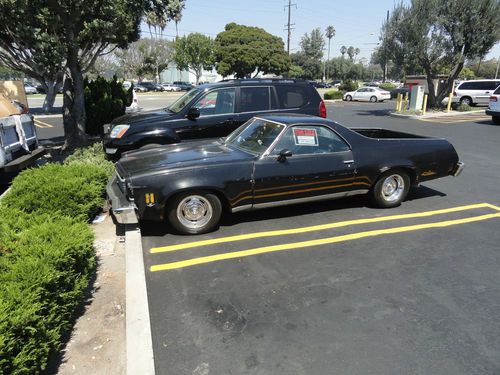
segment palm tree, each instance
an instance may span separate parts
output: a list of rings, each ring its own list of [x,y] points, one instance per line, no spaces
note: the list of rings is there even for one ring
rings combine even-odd
[[[330,25],[330,26],[327,27],[325,31],[325,34],[328,39],[328,52],[327,61],[331,60],[330,59],[330,44],[331,40],[335,35],[336,31],[334,27]],[[325,70],[326,72],[326,61],[325,63]],[[326,73],[325,74],[325,79],[327,78]]]
[[[347,51],[347,47],[346,46],[342,46],[340,50],[340,51],[342,55],[341,65],[341,69],[342,79],[344,78],[344,56]]]
[[[341,54],[342,54],[342,58],[344,58],[345,53],[347,52],[347,48],[346,46],[342,46],[340,50]]]
[[[352,61],[354,57],[354,52],[355,50],[353,46],[351,46],[347,49],[347,53],[349,57],[350,61]]]
[[[359,48],[355,48],[354,53],[357,58],[357,56],[360,52],[360,49]]]

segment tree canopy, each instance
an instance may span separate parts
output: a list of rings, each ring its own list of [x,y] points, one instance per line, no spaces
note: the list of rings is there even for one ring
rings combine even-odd
[[[439,106],[442,100],[452,89],[454,80],[458,77],[466,60],[485,56],[488,52],[500,39],[500,2],[496,0],[477,0],[472,2],[467,0],[413,0],[410,4],[401,3],[395,7],[389,20],[383,27],[382,31],[383,47],[391,59],[401,65],[407,65],[409,61],[415,60],[422,68],[426,75],[429,88],[429,106]],[[436,95],[433,80],[439,74],[447,74],[448,78]]]
[[[223,76],[227,76],[233,74],[238,78],[250,77],[253,72],[257,73],[261,72],[265,74],[271,73],[279,75],[288,71],[290,64],[290,60],[284,48],[284,43],[282,39],[276,36],[270,34],[261,28],[230,23],[226,25],[225,30],[217,35],[215,39],[216,46],[215,52],[217,72]]]
[[[200,33],[193,33],[176,39],[174,46],[175,52],[172,60],[177,64],[177,68],[181,70],[189,70],[196,75],[196,83],[198,83],[204,69],[212,69],[214,65],[214,42],[211,38]]]

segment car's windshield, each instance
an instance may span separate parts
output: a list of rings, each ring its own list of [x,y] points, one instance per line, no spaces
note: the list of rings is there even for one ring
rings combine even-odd
[[[227,137],[224,144],[235,146],[236,147],[253,153],[260,154],[264,153],[284,129],[285,125],[256,118],[252,118],[247,124],[242,126]]]
[[[173,113],[177,113],[183,109],[200,91],[201,90],[196,89],[192,89],[186,93],[178,99],[170,106],[167,109]]]

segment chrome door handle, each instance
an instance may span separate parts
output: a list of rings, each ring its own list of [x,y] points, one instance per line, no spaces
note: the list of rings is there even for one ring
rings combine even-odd
[[[347,160],[342,162],[345,164],[350,164],[354,163],[354,160]]]

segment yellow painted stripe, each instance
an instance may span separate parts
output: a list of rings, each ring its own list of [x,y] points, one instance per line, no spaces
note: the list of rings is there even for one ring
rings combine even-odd
[[[481,208],[490,208],[500,210],[499,208],[488,203],[482,203],[478,204],[468,205],[444,209],[422,212],[407,214],[393,215],[389,216],[345,221],[305,227],[282,230],[266,231],[218,238],[193,242],[167,246],[151,248],[149,252],[154,253],[168,252],[181,250],[191,248],[238,241],[259,238],[276,236],[305,233],[310,232],[356,225],[388,221],[417,218],[463,211]]]
[[[302,248],[330,244],[369,237],[407,232],[433,228],[440,228],[486,220],[500,217],[500,212],[492,214],[489,214],[461,219],[399,227],[377,230],[366,231],[357,233],[321,239],[261,247],[240,251],[195,258],[182,261],[156,265],[150,267],[151,272],[184,268],[202,264],[225,260],[246,257],[261,254]]]
[[[34,120],[36,126],[43,128],[50,128],[54,127],[54,126],[45,122],[41,121],[37,119]]]

